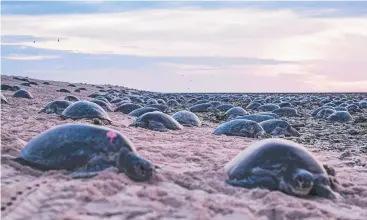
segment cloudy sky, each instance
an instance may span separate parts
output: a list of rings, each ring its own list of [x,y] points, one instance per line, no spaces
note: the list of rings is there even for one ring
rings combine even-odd
[[[45,1],[39,2],[1,1],[1,55],[1,71],[6,74],[61,81],[120,85],[140,89],[164,92],[345,92],[367,92],[367,2],[196,2],[192,1],[180,2],[118,2],[114,1],[76,2],[72,1],[66,2]]]

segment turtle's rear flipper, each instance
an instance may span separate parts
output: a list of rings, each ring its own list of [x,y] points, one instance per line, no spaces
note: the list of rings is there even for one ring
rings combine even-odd
[[[257,176],[255,177],[247,177],[247,179],[239,180],[226,180],[226,183],[233,186],[239,187],[243,187],[248,189],[259,188],[265,188],[270,190],[274,190],[278,189],[278,185],[275,180],[271,177],[263,177]]]
[[[149,124],[149,128],[156,131],[165,132],[169,130],[162,124],[162,123],[154,121],[150,121]]]

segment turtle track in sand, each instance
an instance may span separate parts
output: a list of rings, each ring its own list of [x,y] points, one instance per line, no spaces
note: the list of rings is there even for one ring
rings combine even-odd
[[[361,133],[364,123],[329,126],[326,122],[311,118],[296,118],[289,120],[291,124],[299,124],[303,135],[299,138],[290,138],[306,145],[321,161],[326,162],[335,168],[346,199],[337,203],[320,198],[302,199],[286,195],[280,192],[257,189],[250,190],[231,187],[224,183],[223,166],[255,139],[212,135],[213,130],[219,125],[204,120],[204,126],[162,133],[140,128],[126,127],[134,120],[127,115],[113,112],[109,114],[114,122],[106,126],[118,130],[131,139],[140,155],[162,167],[161,173],[150,183],[135,183],[123,174],[102,172],[92,179],[72,180],[66,171],[41,172],[18,164],[10,160],[1,158],[1,191],[2,219],[50,219],[54,220],[65,219],[71,220],[88,219],[201,219],[205,220],[242,219],[330,219],[363,220],[367,219],[367,168],[364,163],[367,159],[366,153],[360,151],[365,140],[364,134],[351,136],[345,128],[353,125]],[[40,85],[30,87],[29,91],[36,97],[32,100],[11,98],[12,91],[3,91],[10,104],[1,106],[1,153],[16,156],[22,146],[17,140],[29,141],[33,137],[43,131],[56,125],[75,122],[71,120],[61,120],[57,115],[37,114],[48,102],[68,95],[54,91],[60,88],[67,88],[68,82],[53,82],[48,86],[44,86],[40,80],[34,80]],[[79,93],[71,93],[82,99],[92,100],[86,96],[99,90],[91,85],[75,84],[79,87],[87,87],[87,91],[83,90]],[[7,76],[2,76],[3,84],[18,85],[22,82]],[[80,123],[91,123],[91,120],[79,120]],[[202,120],[203,114],[197,114]],[[307,114],[308,110],[299,112]],[[363,114],[367,115],[365,109]]]

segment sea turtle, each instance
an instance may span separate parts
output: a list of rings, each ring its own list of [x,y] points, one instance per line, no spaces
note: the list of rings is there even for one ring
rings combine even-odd
[[[14,86],[12,86],[5,84],[1,84],[1,90],[6,90],[15,91],[13,87]]]
[[[97,99],[93,99],[95,100],[91,100],[91,102],[95,103],[102,107],[105,111],[111,112],[113,111],[112,107],[109,103],[102,101],[104,100]]]
[[[81,100],[77,97],[72,95],[69,95],[65,97],[64,100],[67,100],[73,102],[79,101]]]
[[[111,119],[105,110],[97,104],[89,101],[79,101],[70,105],[62,112],[61,116],[64,118],[70,118],[76,120],[76,119],[89,118],[94,119],[92,118],[97,118],[111,122],[113,121]]]
[[[156,102],[157,100],[158,104],[162,105],[166,105],[166,101],[165,101],[162,99],[157,99]]]
[[[325,108],[318,112],[317,117],[320,118],[327,118],[327,117],[337,111],[331,108]]]
[[[125,104],[118,105],[118,106],[115,110],[114,108],[114,112],[121,112],[125,114],[129,114],[130,113],[134,110],[141,108],[142,108],[142,106],[138,104],[130,103],[123,103]]]
[[[148,112],[142,115],[135,119],[133,123],[130,126],[146,128],[151,130],[164,132],[170,130],[179,130],[183,129],[183,127],[180,123],[170,116],[164,113],[157,111],[153,111],[155,112]]]
[[[77,86],[73,84],[69,84],[67,86],[71,87],[75,87]]]
[[[218,106],[217,105],[216,109],[222,112],[225,112],[234,107],[236,107],[234,105],[230,104],[222,104]]]
[[[29,91],[22,89],[18,90],[13,94],[13,97],[22,98],[33,99],[33,98],[32,94]]]
[[[74,103],[71,102],[66,100],[56,100],[48,103],[43,109],[38,112],[41,113],[45,113],[50,114],[55,113],[59,115],[61,115],[64,110],[70,105]]]
[[[282,108],[283,107],[293,107],[293,105],[291,103],[287,102],[282,102],[277,105]]]
[[[324,106],[320,107],[312,111],[311,114],[312,117],[316,117],[319,111],[322,111],[320,110],[327,108],[331,108],[328,106]]]
[[[228,177],[226,183],[233,186],[246,188],[250,189],[255,188],[265,188],[271,190],[278,190],[293,196],[304,197],[311,195],[334,199],[342,197],[336,192],[337,188],[337,181],[334,176],[330,175],[325,168],[328,166],[322,165],[306,148],[292,141],[275,138],[258,141],[252,144],[241,152],[225,165],[224,169]]]
[[[179,102],[177,100],[171,99],[167,101],[167,105],[171,107],[175,107],[180,106]]]
[[[301,116],[298,113],[296,109],[288,107],[281,107],[283,108],[276,109],[272,111],[274,113],[279,115],[280,116]]]
[[[24,86],[31,87],[31,84],[29,82],[25,82],[20,84],[20,85]]]
[[[153,99],[154,98],[149,98],[146,102],[147,105],[158,104],[157,100]]]
[[[254,101],[250,102],[246,107],[246,109],[255,110],[262,105],[261,103]]]
[[[79,89],[80,88],[74,90],[74,92],[76,92],[80,93],[82,91]]]
[[[349,110],[345,107],[341,107],[337,106],[338,107],[332,108],[336,111],[347,111]]]
[[[350,113],[346,111],[337,111],[327,117],[327,120],[335,122],[339,122],[343,123],[352,121],[353,119]]]
[[[269,115],[253,114],[250,115],[238,116],[237,115],[236,119],[244,119],[254,121],[258,123],[266,120],[275,119],[275,118]]]
[[[207,103],[196,104],[190,107],[189,108],[188,110],[192,112],[208,112],[212,110],[213,110],[213,106],[210,103],[206,102]]]
[[[278,115],[278,114],[270,112],[259,112],[255,114],[260,115],[267,115],[275,118],[276,119],[281,117]]]
[[[129,115],[134,117],[138,117],[148,112],[159,111],[160,111],[159,109],[151,107],[142,107],[137,109],[136,109],[130,112]]]
[[[347,111],[351,113],[360,112],[361,111],[358,105],[356,104],[350,104],[347,106],[345,107],[349,110]]]
[[[299,137],[300,135],[300,133],[295,129],[287,122],[283,120],[279,119],[271,119],[259,123],[260,126],[264,129],[266,133],[275,136],[281,135],[288,136],[295,136]]]
[[[276,104],[266,104],[259,106],[257,110],[262,111],[272,111],[280,108],[280,106]]]
[[[234,107],[225,112],[224,116],[225,116],[229,119],[236,118],[238,116],[248,115],[248,112],[241,107]]]
[[[58,92],[69,93],[71,93],[69,90],[65,89],[62,88],[62,89],[55,90]]]
[[[366,109],[367,107],[367,101],[362,101],[364,100],[361,101],[358,103],[360,108],[362,109]]]
[[[42,170],[47,170],[62,169],[72,171],[72,178],[84,178],[96,176],[100,171],[115,167],[121,172],[125,173],[128,177],[135,181],[146,181],[150,179],[155,168],[152,163],[138,156],[136,151],[131,141],[126,137],[116,130],[99,126],[83,124],[64,124],[49,129],[41,133],[32,139],[21,149],[19,157],[15,158],[14,160],[24,165],[30,166]]]
[[[2,93],[1,96],[1,104],[9,104],[6,98]]]
[[[192,112],[186,110],[182,110],[182,111],[177,112],[172,115],[172,119],[173,118],[181,124],[181,125],[186,126],[197,126],[197,127],[201,126],[201,122],[198,116]]]
[[[22,88],[16,85],[14,86],[13,87],[13,91],[16,91],[21,89]]]
[[[50,83],[46,81],[42,83],[45,85],[50,85]]]
[[[38,85],[38,83],[37,82],[29,81],[29,84],[34,85]]]
[[[168,110],[168,106],[163,104],[150,104],[152,105],[148,105],[147,107],[151,107],[159,109],[161,112],[166,112]]]
[[[235,119],[230,121],[229,121],[222,124],[217,127],[213,133],[213,134],[218,135],[237,136],[247,137],[252,138],[257,138],[264,137],[266,134],[264,130],[257,122],[249,120],[243,119]]]

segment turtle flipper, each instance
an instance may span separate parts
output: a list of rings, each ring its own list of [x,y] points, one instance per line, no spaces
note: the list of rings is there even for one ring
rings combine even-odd
[[[251,177],[247,177],[247,179],[239,180],[226,180],[226,183],[233,186],[239,187],[243,187],[248,189],[259,188],[265,188],[270,190],[274,190],[278,189],[278,185],[276,181],[271,177],[267,177],[263,176],[264,177],[256,176],[249,176]]]
[[[165,132],[169,130],[162,124],[162,123],[154,121],[150,121],[149,124],[149,128],[153,130],[158,131]]]
[[[329,186],[321,184],[315,184],[314,189],[314,194],[318,195],[318,196],[330,199],[340,199],[341,197],[341,195],[340,194],[333,191]]]

